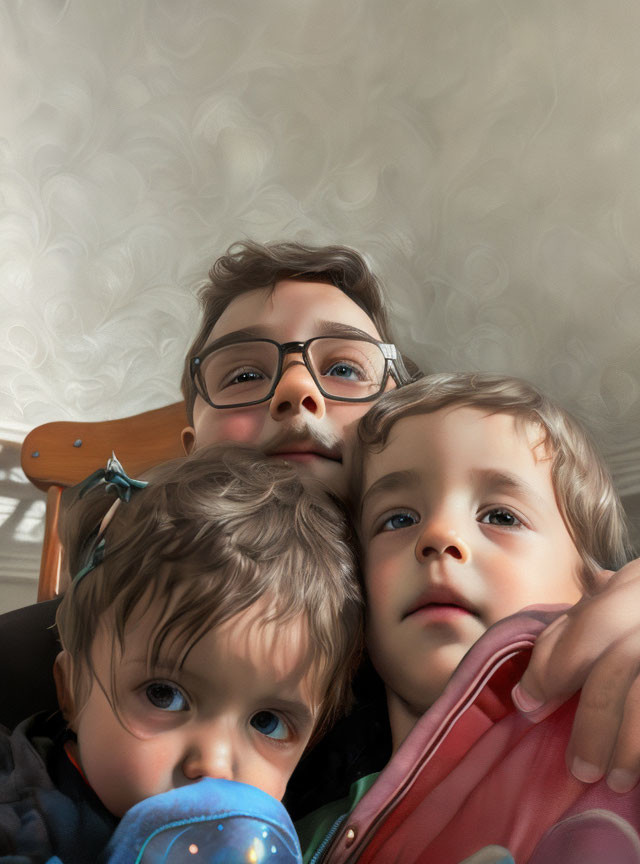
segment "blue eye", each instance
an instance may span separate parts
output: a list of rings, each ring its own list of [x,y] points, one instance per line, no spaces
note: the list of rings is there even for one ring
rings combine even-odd
[[[146,687],[146,695],[149,701],[155,707],[161,710],[175,712],[189,710],[189,704],[179,688],[174,685],[164,682],[153,682]]]
[[[395,531],[404,528],[411,527],[419,522],[419,518],[414,514],[406,512],[399,512],[386,519],[381,525],[379,531]]]
[[[284,721],[271,711],[260,711],[253,715],[250,720],[250,724],[260,733],[270,738],[278,740],[285,740],[290,737],[290,732]]]
[[[523,523],[511,511],[504,508],[494,508],[484,513],[480,520],[481,523],[495,525],[503,527],[522,527]]]
[[[363,376],[361,372],[349,363],[343,362],[336,362],[323,374],[326,376],[333,376],[356,381],[362,380]]]

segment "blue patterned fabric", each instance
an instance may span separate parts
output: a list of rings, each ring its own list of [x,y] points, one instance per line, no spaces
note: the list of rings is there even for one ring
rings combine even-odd
[[[109,845],[104,861],[110,864],[220,864],[301,864],[302,859],[296,834],[289,816],[280,802],[255,787],[226,780],[205,778],[197,783],[155,796],[137,804],[124,816]]]

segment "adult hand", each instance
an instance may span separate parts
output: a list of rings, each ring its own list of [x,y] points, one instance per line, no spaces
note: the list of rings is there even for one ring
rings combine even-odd
[[[606,781],[612,790],[623,793],[634,787],[640,777],[640,560],[636,559],[611,576],[596,595],[582,600],[550,625],[538,638],[529,666],[513,693],[514,704],[534,722],[546,716],[578,690],[582,690],[566,755],[567,765],[576,778],[585,782],[594,782],[606,775]]]

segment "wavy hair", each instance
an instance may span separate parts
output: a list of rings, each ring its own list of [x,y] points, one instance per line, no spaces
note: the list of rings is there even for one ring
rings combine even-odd
[[[358,251],[342,246],[309,246],[294,242],[263,244],[249,241],[235,243],[214,263],[209,272],[209,281],[200,289],[199,296],[202,313],[200,328],[187,353],[181,383],[189,423],[193,423],[193,408],[197,394],[190,372],[190,360],[203,350],[218,319],[234,299],[250,291],[267,289],[273,291],[277,282],[286,279],[314,282],[324,282],[334,285],[365,311],[376,327],[383,342],[393,342],[390,326],[380,283]],[[419,374],[417,366],[408,358],[402,358],[405,368],[400,362],[397,369],[402,384]]]
[[[625,513],[605,463],[590,435],[576,419],[528,382],[517,378],[476,373],[439,373],[426,376],[402,388],[385,394],[360,421],[354,461],[351,496],[359,509],[364,461],[368,455],[383,450],[393,426],[403,418],[434,412],[446,407],[463,406],[479,408],[490,413],[505,413],[540,427],[551,456],[551,475],[558,506],[571,537],[584,563],[583,586],[588,593],[595,589],[595,573],[602,568],[616,570],[623,566],[632,556]]]
[[[164,650],[179,667],[201,636],[266,597],[270,611],[265,620],[285,624],[302,615],[308,624],[311,662],[325,691],[321,725],[327,725],[349,702],[350,680],[360,657],[362,634],[362,598],[351,529],[343,507],[313,481],[300,477],[293,466],[261,456],[249,448],[215,444],[186,457],[160,465],[145,475],[150,485],[134,493],[129,503],[118,502],[103,533],[105,548],[103,561],[67,590],[56,617],[61,643],[74,660],[73,690],[79,705],[85,702],[93,673],[91,650],[98,622],[109,612],[114,625],[112,658],[122,651],[131,614],[159,600],[163,611],[147,659],[152,666]],[[60,526],[68,575],[78,574],[95,544],[96,529],[114,499],[100,488],[81,498],[75,486]],[[111,694],[107,693],[115,710],[116,665],[112,661]]]

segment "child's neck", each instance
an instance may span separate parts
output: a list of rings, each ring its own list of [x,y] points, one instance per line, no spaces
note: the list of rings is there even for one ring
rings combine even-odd
[[[419,707],[413,706],[400,697],[399,695],[387,688],[387,703],[389,720],[392,738],[392,754],[394,754],[406,738],[410,733],[417,722],[429,706]]]

